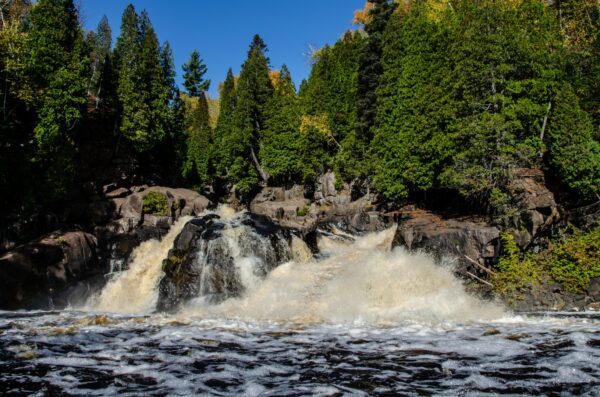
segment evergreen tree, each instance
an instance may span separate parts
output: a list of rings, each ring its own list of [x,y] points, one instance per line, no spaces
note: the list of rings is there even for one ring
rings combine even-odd
[[[204,80],[204,76],[207,72],[207,68],[200,56],[199,51],[193,50],[187,63],[183,65],[184,75],[183,74],[184,81],[184,85],[190,97],[197,97],[208,90],[210,86],[210,80]]]
[[[300,105],[290,73],[287,66],[283,65],[274,86],[274,94],[268,106],[266,126],[260,146],[260,159],[274,182],[279,183],[290,183],[302,176],[303,164],[301,154],[301,142],[299,133],[300,125]]]
[[[212,161],[215,166],[215,171],[216,175],[221,176],[227,175],[228,166],[234,162],[230,152],[226,146],[229,135],[233,127],[233,116],[236,105],[235,78],[231,68],[227,72],[226,78],[220,88],[220,105],[219,114],[216,125],[214,135],[214,142],[213,159]]]
[[[42,169],[46,169],[47,196],[57,198],[64,195],[73,173],[73,156],[74,152],[73,139],[79,122],[83,116],[83,111],[86,100],[86,82],[87,62],[82,31],[79,26],[76,8],[71,0],[39,0],[30,13],[31,27],[28,44],[30,52],[30,75],[37,93],[35,103],[37,114],[37,124],[34,131],[39,151],[37,159]]]
[[[146,10],[138,17],[133,6],[129,5],[124,11],[122,19],[121,33],[117,41],[115,55],[118,67],[118,83],[117,92],[120,105],[120,130],[124,137],[133,143],[134,148],[141,152],[147,151],[153,148],[165,138],[167,127],[169,123],[170,113],[169,105],[172,94],[172,88],[161,63],[161,50],[156,35]]]
[[[452,130],[448,123],[455,117],[456,105],[448,95],[451,91],[451,68],[447,60],[448,40],[452,26],[452,18],[447,18],[442,24],[432,20],[426,3],[420,3],[413,6],[407,15],[396,14],[391,17],[384,35],[382,61],[383,71],[378,92],[378,116],[376,133],[372,143],[373,161],[375,172],[374,184],[387,198],[398,199],[406,198],[409,194],[427,190],[433,187],[441,165],[452,153]]]
[[[367,0],[371,4],[369,14],[369,20],[364,29],[368,36],[360,54],[359,64],[357,100],[357,118],[356,129],[357,137],[362,146],[366,146],[372,138],[372,133],[371,129],[374,124],[377,112],[377,97],[376,93],[379,83],[380,76],[383,72],[381,63],[383,34],[388,21],[393,12],[395,3],[388,0]]]
[[[314,63],[309,78],[301,88],[300,93],[303,113],[301,127],[304,158],[304,178],[309,179],[334,164],[343,177],[353,176],[359,168],[360,159],[351,154],[355,141],[356,108],[358,69],[358,61],[364,39],[360,32],[347,32],[333,47],[326,46],[314,53]]]
[[[186,111],[186,129],[188,134],[186,159],[183,168],[183,176],[190,184],[194,185],[199,189],[213,178],[212,158],[213,154],[213,141],[208,102],[205,91],[209,89],[210,81],[205,81],[203,77],[208,70],[200,58],[199,52],[195,50],[191,55],[189,61],[183,65],[184,75],[184,85],[187,89],[189,98]]]
[[[231,131],[223,136],[223,146],[228,152],[228,158],[233,160],[228,169],[228,177],[236,186],[236,191],[242,197],[247,197],[257,186],[259,182],[259,177],[265,182],[268,178],[257,156],[261,136],[265,127],[266,115],[266,107],[273,94],[273,88],[269,74],[269,60],[265,55],[267,48],[260,36],[255,35],[248,52],[248,56],[242,67],[239,80],[236,87],[236,105],[234,111]]]
[[[547,159],[549,165],[563,183],[585,200],[597,200],[600,192],[600,144],[592,139],[593,129],[590,117],[579,107],[579,101],[570,84],[566,83],[561,88],[555,97],[555,107],[549,122],[548,139],[549,153]]]
[[[101,102],[105,102],[110,99],[111,93],[111,82],[112,62],[111,58],[112,36],[112,32],[106,16],[103,16],[98,25],[96,32],[89,32],[87,42],[90,51],[91,75],[88,85],[88,96],[92,96],[95,101],[97,110]]]
[[[183,169],[183,174],[184,178],[199,189],[204,184],[210,181],[212,174],[211,158],[212,146],[212,130],[210,124],[210,119],[207,99],[206,95],[203,91],[199,96],[190,98],[186,113],[187,117],[186,123],[189,137],[187,143],[187,154],[185,163]]]

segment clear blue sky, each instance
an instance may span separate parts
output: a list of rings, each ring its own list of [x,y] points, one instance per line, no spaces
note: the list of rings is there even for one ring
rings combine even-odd
[[[210,91],[213,96],[217,93],[217,84],[223,80],[229,67],[237,74],[246,56],[248,47],[254,34],[259,33],[267,44],[272,67],[278,69],[284,63],[288,66],[297,85],[310,73],[307,54],[311,45],[318,48],[335,42],[344,32],[352,27],[353,12],[363,6],[365,0],[175,0],[81,0],[82,16],[86,30],[94,30],[103,15],[108,17],[115,41],[119,32],[121,15],[127,4],[132,3],[139,13],[144,9],[148,11],[160,41],[168,40],[173,48],[179,83],[182,75],[181,65],[186,61],[193,49],[198,49],[208,68],[207,78],[212,80]]]

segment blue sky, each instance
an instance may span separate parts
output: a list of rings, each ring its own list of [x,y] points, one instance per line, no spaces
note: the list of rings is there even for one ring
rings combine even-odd
[[[113,40],[117,38],[122,11],[131,2],[138,12],[147,9],[160,41],[168,40],[173,48],[179,83],[182,75],[181,65],[186,61],[193,49],[198,49],[208,68],[207,78],[212,80],[210,91],[212,95],[216,95],[218,82],[224,80],[228,66],[237,74],[246,56],[248,47],[254,34],[259,33],[267,43],[272,68],[278,68],[284,63],[288,66],[297,85],[310,73],[310,67],[306,54],[311,46],[318,48],[326,44],[332,44],[347,30],[352,28],[353,11],[363,6],[365,0],[156,0],[81,0],[82,16],[86,30],[94,30],[103,15],[107,16],[113,31]]]

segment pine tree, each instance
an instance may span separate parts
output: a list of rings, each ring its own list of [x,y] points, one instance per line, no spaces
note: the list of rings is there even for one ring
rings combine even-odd
[[[183,74],[184,82],[183,84],[186,89],[189,96],[193,97],[197,97],[208,90],[210,86],[210,80],[204,80],[204,76],[207,72],[207,68],[200,56],[199,51],[193,50],[187,63],[183,65],[184,75]]]
[[[374,185],[390,199],[405,199],[409,194],[433,188],[440,165],[452,154],[452,138],[447,123],[453,118],[456,104],[447,95],[453,89],[448,84],[451,68],[447,61],[448,39],[452,21],[449,19],[440,24],[430,18],[426,3],[421,3],[413,6],[407,15],[394,14],[391,18],[384,34],[382,63],[383,71],[378,92],[378,114],[376,134],[372,142],[373,160],[375,167]]]
[[[98,25],[96,32],[90,32],[87,39],[90,50],[91,72],[91,76],[88,85],[88,95],[94,98],[97,110],[102,102],[110,101],[112,84],[112,61],[111,57],[112,37],[112,32],[106,16],[103,16]]]
[[[172,88],[161,63],[161,51],[156,34],[146,10],[138,17],[133,6],[129,5],[123,13],[121,31],[115,50],[118,74],[118,84],[117,91],[120,108],[120,130],[124,137],[133,143],[134,148],[141,152],[149,151],[165,138],[170,116],[169,104],[172,93]]]
[[[51,198],[58,198],[66,194],[68,185],[73,174],[73,160],[74,150],[73,141],[78,124],[83,116],[83,111],[86,100],[86,76],[88,60],[85,55],[83,35],[79,25],[76,8],[71,0],[39,0],[31,11],[30,18],[32,28],[29,33],[30,67],[29,73],[37,93],[35,103],[37,122],[34,131],[38,149],[37,159],[46,171],[47,196]]]
[[[183,169],[183,177],[199,189],[203,185],[209,182],[212,177],[211,155],[212,151],[212,130],[210,124],[210,119],[207,99],[206,95],[203,91],[199,96],[190,98],[186,112],[187,116],[186,124],[189,137],[187,143],[187,154],[185,163]]]
[[[183,167],[182,174],[187,181],[199,189],[213,178],[213,141],[208,102],[205,91],[209,89],[210,81],[205,81],[203,77],[208,70],[200,58],[199,52],[195,50],[191,55],[189,61],[183,65],[184,75],[184,85],[188,92],[188,102],[186,110],[186,129],[188,133],[186,160]]]
[[[549,122],[548,137],[548,147],[549,151],[547,159],[549,165],[563,183],[585,200],[597,200],[600,189],[600,144],[592,139],[593,127],[590,117],[580,108],[578,99],[569,83],[565,83],[558,92],[555,99],[555,106]]]
[[[301,141],[299,133],[300,125],[300,106],[289,70],[284,64],[274,86],[274,94],[268,106],[266,126],[260,146],[260,158],[273,181],[277,183],[289,183],[299,179],[302,175],[303,164],[301,154]]]
[[[246,197],[258,186],[259,178],[265,181],[269,179],[257,156],[261,135],[265,127],[266,115],[266,107],[274,93],[269,73],[269,60],[265,55],[267,48],[260,36],[255,35],[248,52],[248,56],[242,67],[239,80],[236,89],[236,104],[233,116],[231,131],[223,136],[223,145],[228,151],[228,158],[233,159],[233,163],[228,167],[228,177],[236,186],[236,191],[242,197]]]
[[[388,21],[393,12],[396,3],[387,0],[367,0],[373,5],[369,7],[369,20],[364,29],[368,36],[360,54],[359,64],[357,100],[357,118],[356,127],[357,139],[365,146],[369,143],[373,135],[371,129],[374,124],[377,112],[377,97],[376,93],[379,84],[379,80],[383,70],[381,63],[383,34]]]
[[[215,171],[216,175],[221,176],[227,175],[228,166],[234,162],[230,155],[231,154],[226,145],[233,126],[233,116],[237,101],[236,97],[235,82],[234,75],[230,67],[227,73],[226,78],[220,88],[220,105],[219,114],[216,125],[214,135],[214,143],[213,158],[212,162],[215,166]]]

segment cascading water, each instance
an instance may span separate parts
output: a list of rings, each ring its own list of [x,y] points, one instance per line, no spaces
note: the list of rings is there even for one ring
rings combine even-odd
[[[84,311],[42,312],[0,312],[0,394],[12,395],[308,395],[499,395],[596,395],[600,387],[600,315],[593,313],[546,317],[519,317],[505,312],[501,306],[469,296],[449,268],[435,264],[427,255],[409,253],[399,248],[390,251],[393,229],[353,239],[321,236],[317,259],[299,236],[275,227],[267,219],[222,208],[217,214],[178,221],[161,241],[149,241],[138,247],[128,270],[117,275]],[[154,313],[158,304],[177,314]]]
[[[97,310],[122,313],[140,313],[155,310],[158,294],[157,286],[162,276],[162,263],[174,241],[186,224],[190,221],[191,217],[183,217],[174,224],[162,240],[150,240],[142,243],[132,254],[132,261],[129,269],[116,274],[108,283],[97,297],[92,297],[86,306]]]
[[[411,254],[400,248],[390,251],[394,230],[390,229],[349,242],[323,237],[318,241],[323,260],[290,261],[274,269],[265,280],[254,280],[244,285],[246,292],[243,297],[229,300],[217,305],[207,305],[203,302],[193,301],[182,311],[183,316],[198,316],[204,318],[238,318],[251,321],[290,321],[304,323],[324,322],[331,323],[362,322],[376,324],[390,324],[404,320],[416,320],[434,322],[453,321],[460,322],[501,318],[506,314],[499,305],[481,301],[467,294],[460,281],[453,276],[451,269],[436,265],[430,257],[422,254]]]

